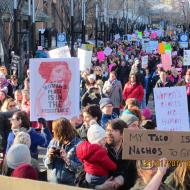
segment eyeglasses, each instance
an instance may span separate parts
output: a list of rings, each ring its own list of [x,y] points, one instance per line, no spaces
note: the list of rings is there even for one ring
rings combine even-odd
[[[10,122],[11,121],[19,120],[17,118],[9,118]]]
[[[13,105],[9,105],[8,107],[12,108],[16,106],[15,104],[11,104]]]

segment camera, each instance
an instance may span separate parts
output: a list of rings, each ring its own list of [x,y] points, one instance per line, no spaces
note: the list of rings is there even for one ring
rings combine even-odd
[[[54,151],[53,152],[54,156],[60,157],[60,149],[58,149],[54,147],[53,148]]]

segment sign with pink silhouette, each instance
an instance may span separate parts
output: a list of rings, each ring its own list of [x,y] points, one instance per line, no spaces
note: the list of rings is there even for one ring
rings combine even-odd
[[[53,120],[57,119],[61,117],[71,118],[75,116],[78,116],[80,111],[79,106],[80,98],[79,94],[80,90],[79,88],[80,84],[79,60],[76,58],[62,58],[58,59],[30,59],[30,106],[31,104],[30,111],[30,117],[31,121],[37,121],[41,116],[47,120]]]
[[[187,98],[186,87],[184,86],[182,87],[174,87],[154,88],[154,94],[155,108],[156,116],[157,128],[158,130],[171,131],[190,131],[189,124],[188,108],[187,103]]]

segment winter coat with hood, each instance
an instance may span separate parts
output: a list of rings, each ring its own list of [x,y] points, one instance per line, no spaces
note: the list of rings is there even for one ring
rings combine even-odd
[[[84,167],[84,169],[86,173],[98,176],[107,176],[109,175],[109,171],[113,171],[116,170],[116,164],[110,159],[106,150],[106,149],[101,146],[97,144],[91,144],[87,141],[85,141],[78,145],[78,146],[76,150],[77,156],[82,163],[83,161]]]

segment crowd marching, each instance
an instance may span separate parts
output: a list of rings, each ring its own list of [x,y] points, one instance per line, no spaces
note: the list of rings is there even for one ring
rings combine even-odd
[[[53,121],[47,121],[43,118],[39,118],[37,122],[30,122],[29,114],[30,112],[30,74],[28,69],[23,83],[19,84],[16,72],[9,77],[7,70],[4,66],[0,67],[0,148],[2,153],[1,172],[2,175],[39,180],[61,184],[90,188],[106,190],[116,189],[147,190],[167,189],[190,190],[190,170],[186,162],[179,166],[169,168],[165,165],[158,167],[148,165],[142,160],[122,160],[123,142],[123,132],[125,128],[132,130],[144,130],[148,129],[152,130],[156,130],[156,118],[154,112],[150,104],[154,104],[153,89],[157,88],[177,86],[186,86],[187,91],[188,107],[190,112],[190,69],[184,66],[182,60],[183,54],[183,50],[179,48],[178,44],[167,38],[162,40],[172,44],[172,49],[178,53],[172,56],[172,65],[170,70],[165,70],[161,63],[161,57],[158,51],[153,51],[149,53],[144,52],[140,43],[117,40],[112,42],[108,42],[107,47],[112,48],[112,53],[106,57],[104,61],[100,62],[97,57],[97,53],[98,49],[93,49],[92,68],[81,71],[80,84],[80,96],[81,114],[69,120],[63,117]],[[47,152],[43,159],[44,165],[47,169],[47,178],[43,179],[40,171],[38,159],[38,146],[47,148]],[[142,57],[148,54],[148,66],[142,67]],[[166,158],[163,158],[163,162],[166,162]]]

